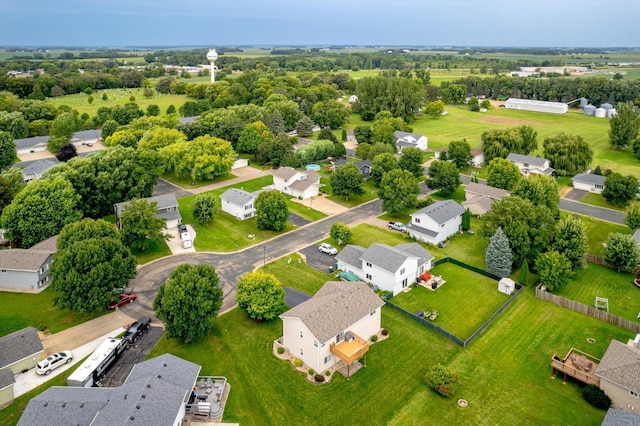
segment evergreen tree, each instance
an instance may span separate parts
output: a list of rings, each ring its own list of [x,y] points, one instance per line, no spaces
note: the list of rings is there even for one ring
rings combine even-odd
[[[313,133],[313,128],[315,125],[313,121],[309,117],[305,115],[298,121],[296,126],[297,134],[304,137],[309,136]]]
[[[503,232],[501,228],[499,227],[491,238],[486,253],[486,261],[487,271],[500,277],[507,277],[511,274],[511,270],[513,259],[512,251],[509,245],[509,240]]]
[[[552,245],[552,250],[555,250],[564,255],[570,263],[572,271],[576,271],[585,267],[585,262],[584,257],[588,248],[588,239],[585,226],[578,216],[569,215],[562,219],[558,224],[554,241]]]
[[[461,226],[463,230],[467,231],[471,229],[471,214],[469,209],[467,208],[463,214],[462,217],[462,221]]]
[[[523,261],[520,272],[519,278],[520,284],[525,285],[528,283],[529,273],[529,268],[528,263],[525,259]]]
[[[624,148],[632,144],[637,137],[640,130],[640,115],[633,104],[633,102],[625,102],[617,105],[617,114],[609,120],[610,126],[609,135],[610,143],[614,149]]]

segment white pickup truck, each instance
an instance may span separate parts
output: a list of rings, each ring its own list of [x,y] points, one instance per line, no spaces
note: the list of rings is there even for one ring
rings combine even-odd
[[[406,228],[405,225],[400,222],[388,222],[388,228],[392,230],[398,230],[396,231],[406,232]]]

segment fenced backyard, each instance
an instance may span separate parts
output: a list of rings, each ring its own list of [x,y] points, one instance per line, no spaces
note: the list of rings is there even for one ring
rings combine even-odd
[[[419,286],[393,297],[389,295],[385,299],[387,306],[402,313],[417,322],[437,332],[458,345],[466,348],[515,299],[522,290],[522,286],[516,284],[516,290],[511,296],[498,292],[498,282],[500,278],[480,269],[448,257],[435,262],[431,271],[433,276],[440,275],[447,282],[435,291]],[[421,313],[430,313],[437,312],[436,318],[432,320]]]

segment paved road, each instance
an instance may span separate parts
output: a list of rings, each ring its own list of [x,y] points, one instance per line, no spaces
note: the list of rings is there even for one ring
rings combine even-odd
[[[231,308],[235,305],[235,284],[244,273],[252,271],[267,261],[273,260],[307,247],[311,243],[324,239],[328,234],[331,224],[339,221],[353,226],[364,221],[370,217],[382,214],[382,200],[375,200],[347,211],[307,225],[268,241],[237,252],[229,253],[207,253],[183,254],[166,257],[144,265],[139,269],[137,277],[131,281],[132,290],[138,295],[138,300],[134,303],[124,306],[120,310],[134,319],[144,315],[154,317],[153,300],[160,284],[165,282],[175,268],[180,264],[187,263],[194,265],[199,264],[209,264],[215,267],[219,276],[224,296],[221,312]]]
[[[558,207],[562,210],[568,211],[602,220],[624,225],[625,213],[609,209],[578,202],[565,199],[561,199]]]

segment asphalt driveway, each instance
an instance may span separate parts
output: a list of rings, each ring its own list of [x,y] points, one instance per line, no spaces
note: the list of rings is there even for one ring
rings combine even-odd
[[[311,298],[312,297],[308,294],[291,288],[285,287],[285,296],[287,305],[291,308],[295,307],[302,303]]]
[[[335,257],[325,253],[319,251],[318,245],[314,244],[307,247],[299,251],[301,253],[305,256],[307,264],[322,272],[329,273],[329,267],[335,267]]]
[[[296,214],[292,213],[290,213],[287,220],[297,226],[303,226],[310,223],[312,222]]]
[[[568,200],[575,201],[579,201],[589,192],[584,190],[574,188],[565,194],[563,198]]]

